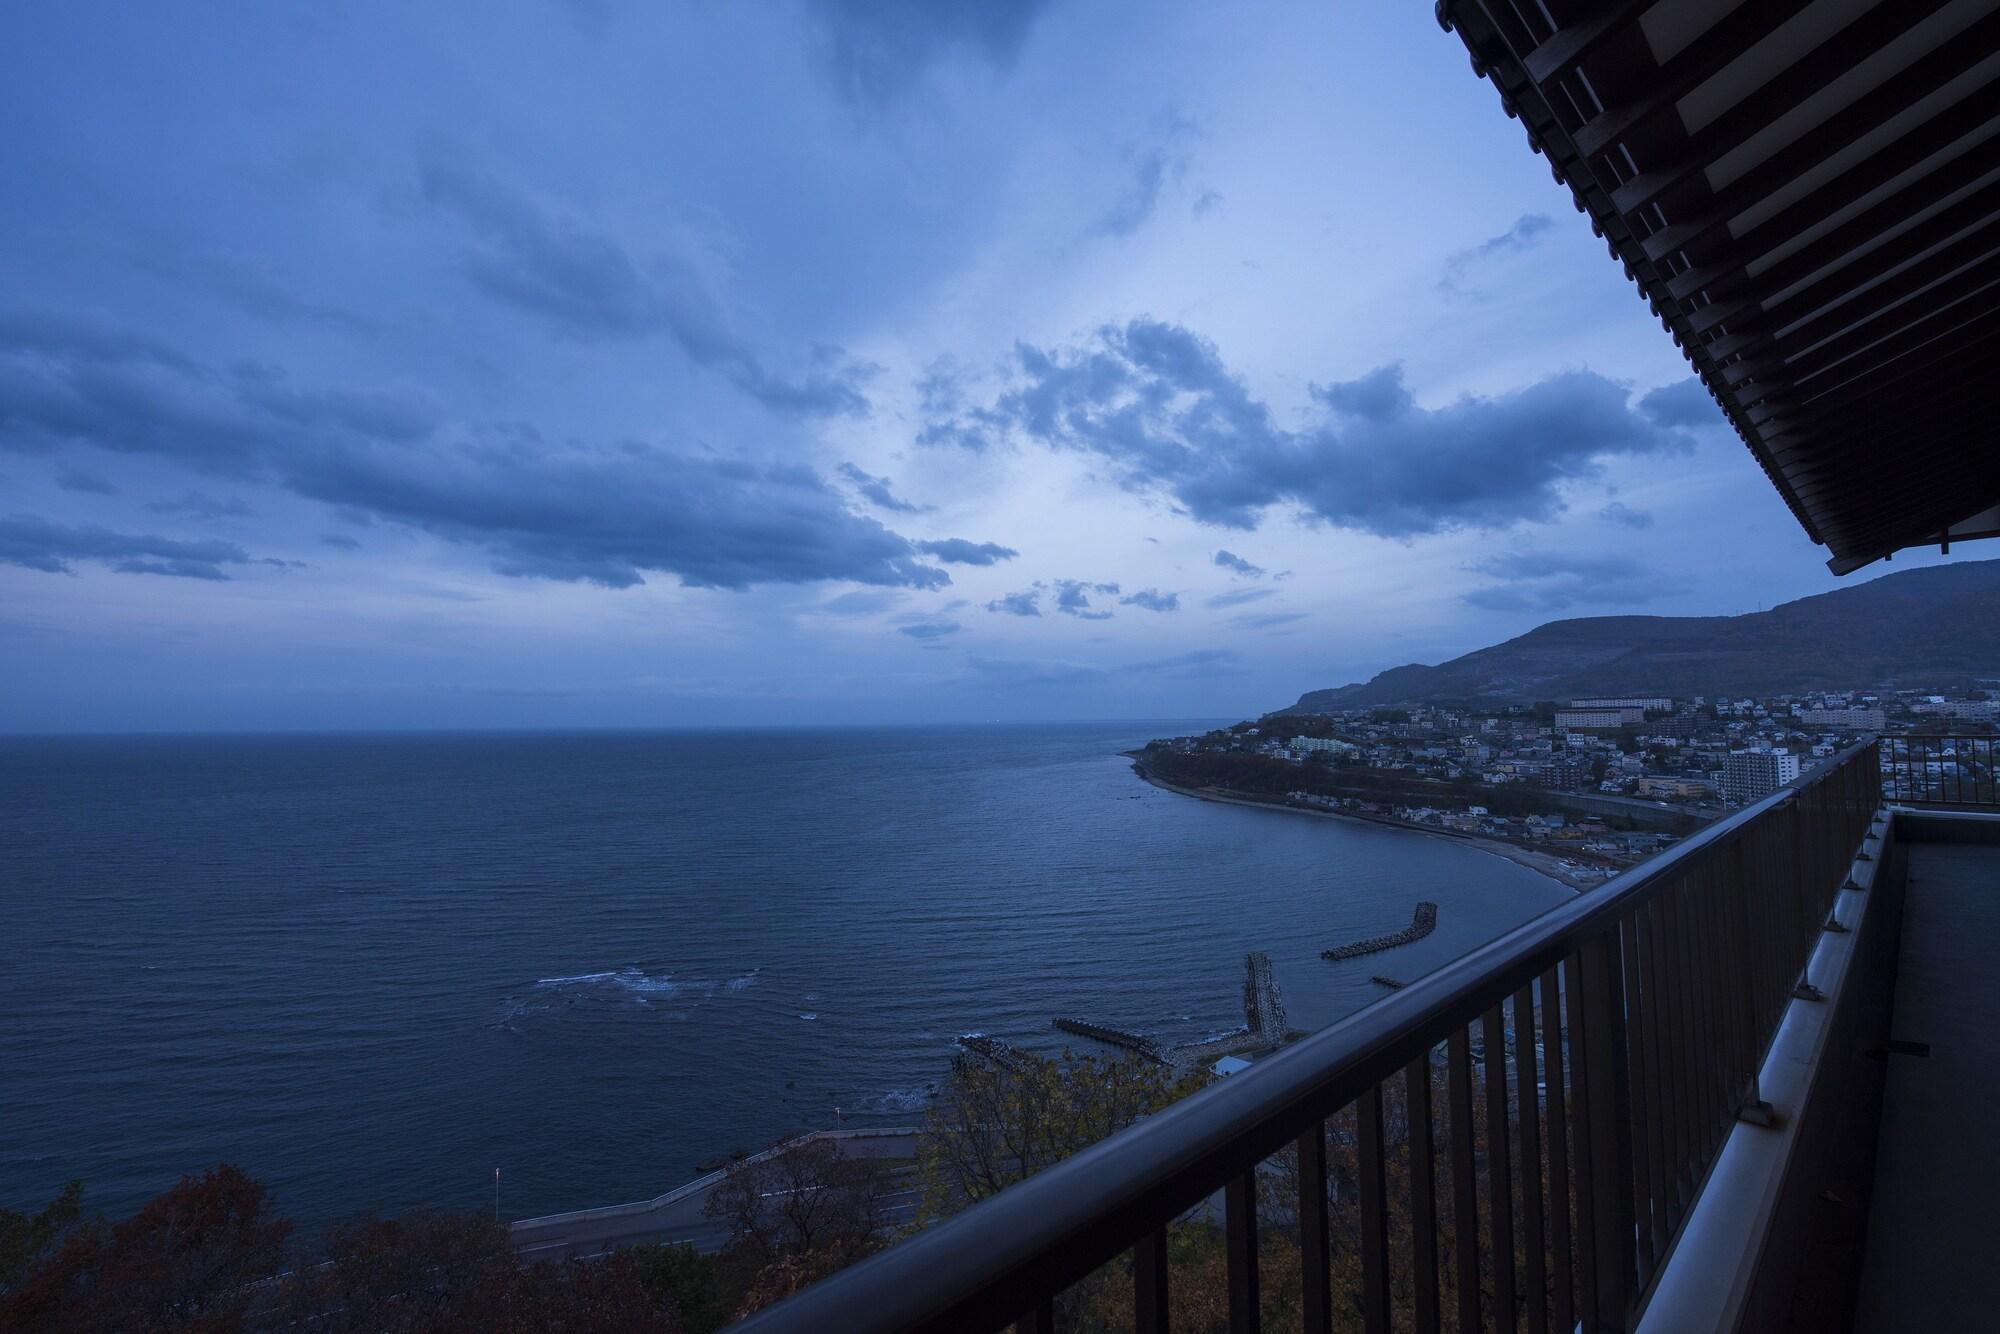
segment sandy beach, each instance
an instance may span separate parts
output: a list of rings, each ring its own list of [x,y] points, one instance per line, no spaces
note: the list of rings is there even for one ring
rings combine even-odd
[[[1309,817],[1362,822],[1456,842],[1495,855],[1542,874],[1578,893],[1599,886],[1604,878],[1578,876],[1555,855],[1492,838],[1417,825],[1401,820],[1352,812],[1314,809],[1209,790],[1190,788],[1166,782],[1148,771],[1138,755],[1127,751],[1135,773],[1145,781],[1164,790],[1200,800],[1239,805]]]

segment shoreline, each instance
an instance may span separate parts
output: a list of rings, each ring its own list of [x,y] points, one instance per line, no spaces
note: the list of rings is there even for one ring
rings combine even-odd
[[[1164,780],[1149,772],[1136,752],[1120,752],[1132,762],[1132,771],[1145,782],[1166,791],[1203,801],[1245,806],[1302,816],[1358,822],[1446,840],[1503,858],[1553,880],[1577,894],[1604,884],[1608,877],[1585,880],[1566,869],[1557,856],[1494,838],[1417,825],[1400,820],[1352,812],[1314,809],[1204,789],[1187,788]]]

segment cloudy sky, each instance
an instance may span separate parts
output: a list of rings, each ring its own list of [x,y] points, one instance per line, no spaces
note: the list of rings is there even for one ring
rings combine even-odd
[[[1835,586],[1822,561],[1459,47],[1418,4],[1193,5],[816,0],[640,6],[612,0],[138,6],[76,2],[17,13],[0,61],[0,726],[8,730],[717,724],[1244,715],[1408,661],[1437,661],[1565,615],[1738,612]]]

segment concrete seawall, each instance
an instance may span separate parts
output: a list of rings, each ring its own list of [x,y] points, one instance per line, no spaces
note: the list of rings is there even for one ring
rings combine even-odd
[[[727,1240],[727,1225],[706,1215],[709,1196],[728,1177],[728,1168],[705,1175],[653,1199],[519,1220],[508,1225],[510,1243],[522,1259],[553,1260],[598,1255],[624,1246],[645,1243],[689,1244],[702,1251],[718,1250]],[[743,1162],[763,1162],[790,1148],[816,1140],[832,1140],[849,1156],[897,1160],[915,1158],[919,1132],[915,1127],[816,1131],[747,1157]]]

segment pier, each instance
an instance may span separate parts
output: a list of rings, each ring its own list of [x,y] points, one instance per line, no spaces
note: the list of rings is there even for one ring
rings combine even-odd
[[[1401,931],[1329,949],[1322,952],[1322,959],[1340,961],[1363,956],[1414,942],[1428,936],[1435,928],[1437,916],[1437,903],[1424,901],[1417,904],[1412,924]]]

